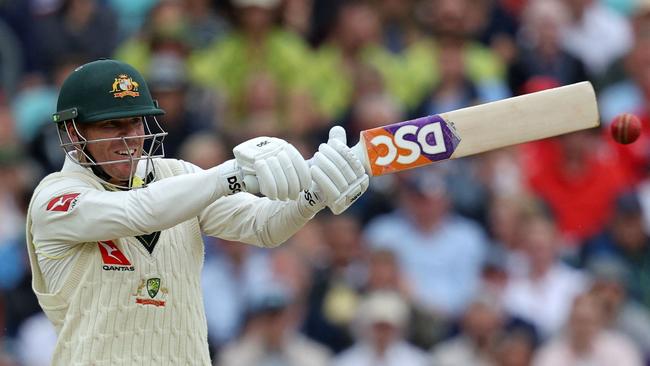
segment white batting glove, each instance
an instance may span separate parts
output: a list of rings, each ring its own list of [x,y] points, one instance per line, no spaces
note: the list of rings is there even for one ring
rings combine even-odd
[[[369,178],[364,169],[361,162],[347,145],[345,130],[340,126],[334,126],[329,132],[329,141],[325,144],[321,144],[318,151],[311,160],[311,174],[313,183],[311,190],[316,199],[328,206],[333,213],[337,215],[343,212],[351,205],[365,192],[369,184]]]
[[[233,150],[235,159],[242,171],[245,190],[254,193],[258,192],[273,200],[296,200],[299,196],[300,192],[307,189],[311,183],[311,177],[309,167],[307,163],[295,147],[284,140],[272,137],[258,137],[239,144]]]

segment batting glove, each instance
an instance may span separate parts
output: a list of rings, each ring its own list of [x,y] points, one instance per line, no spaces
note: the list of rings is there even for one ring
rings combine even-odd
[[[351,205],[368,189],[369,178],[364,169],[361,162],[347,145],[345,130],[340,126],[335,126],[329,132],[329,139],[327,143],[320,145],[318,151],[310,161],[311,165],[310,169],[313,183],[310,190],[316,198],[330,208],[333,213],[337,215],[343,212]]]
[[[295,147],[282,139],[270,137],[258,137],[247,141],[235,147],[233,151],[235,160],[242,172],[245,190],[252,193],[260,193],[273,200],[296,200],[299,196],[300,192],[309,188],[311,181],[310,169],[307,163]]]

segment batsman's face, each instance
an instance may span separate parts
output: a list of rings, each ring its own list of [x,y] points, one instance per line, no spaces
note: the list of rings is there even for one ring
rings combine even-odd
[[[113,139],[88,144],[86,150],[90,153],[97,163],[103,163],[114,161],[124,160],[126,162],[102,165],[103,170],[112,178],[111,183],[121,183],[129,180],[137,166],[137,160],[132,164],[129,159],[136,159],[141,157],[144,143],[144,124],[141,117],[119,119],[103,121],[98,123],[79,126],[81,134],[89,141],[107,139]]]

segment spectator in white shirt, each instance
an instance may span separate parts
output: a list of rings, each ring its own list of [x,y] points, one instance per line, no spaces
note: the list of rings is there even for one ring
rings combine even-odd
[[[504,292],[504,305],[509,313],[531,323],[536,327],[542,338],[546,338],[555,334],[565,322],[572,302],[575,297],[587,289],[587,277],[581,272],[562,263],[558,255],[560,240],[554,224],[551,220],[539,215],[534,215],[526,219],[520,227],[522,233],[521,238],[527,264],[527,274],[511,278]]]
[[[581,60],[586,66],[590,74],[595,77],[602,76],[610,65],[628,52],[632,44],[632,30],[628,21],[623,17],[607,7],[597,0],[565,0],[571,11],[572,21],[565,29],[563,37],[563,43],[570,53]]]
[[[396,292],[380,291],[370,293],[364,298],[359,306],[356,319],[357,341],[351,348],[345,351],[335,359],[333,366],[422,366],[427,365],[426,354],[421,350],[408,343],[404,339],[404,331],[409,319],[408,307],[404,300]]]
[[[582,294],[575,299],[565,333],[556,337],[539,350],[533,362],[533,366],[571,366],[578,365],[601,366],[639,366],[643,365],[640,353],[633,343],[625,336],[614,331],[608,331],[604,329],[604,314],[601,303],[598,298],[590,294]]]

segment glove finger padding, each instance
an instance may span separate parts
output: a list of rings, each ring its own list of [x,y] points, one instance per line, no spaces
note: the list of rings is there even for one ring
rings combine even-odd
[[[294,167],[299,180],[299,185],[300,191],[309,189],[311,182],[311,177],[309,165],[295,147],[292,145],[287,144],[287,146],[284,151],[286,152],[289,159]]]
[[[311,168],[311,175],[313,180],[316,184],[318,188],[316,193],[319,197],[323,196],[325,202],[332,202],[337,199],[340,194],[340,192],[327,174],[317,165],[313,165]]]
[[[274,176],[269,166],[265,160],[259,160],[261,161],[256,161],[254,165],[256,173],[257,178],[259,183],[260,191],[263,195],[271,199],[277,199],[277,188]]]
[[[312,164],[319,167],[328,177],[337,188],[340,192],[347,188],[348,183],[344,176],[341,173],[337,166],[320,151],[315,154],[313,159]]]
[[[342,155],[327,144],[321,144],[319,148],[319,152],[329,159],[336,167],[339,172],[343,175],[346,182],[346,185],[353,182],[357,178],[357,176],[350,166],[350,165]]]
[[[344,143],[337,139],[333,139],[327,142],[329,146],[330,146],[343,157],[350,167],[353,170],[357,177],[360,177],[365,174],[365,170],[363,166],[359,160],[354,154],[350,148]]]
[[[283,169],[279,162],[278,157],[272,156],[274,157],[267,158],[266,161],[273,175],[276,188],[277,195],[277,199],[282,200],[287,200],[288,196],[288,183]]]
[[[277,156],[277,158],[284,172],[286,180],[287,180],[288,196],[289,199],[294,200],[298,198],[301,190],[300,187],[300,182],[295,168],[285,151],[281,151]]]

